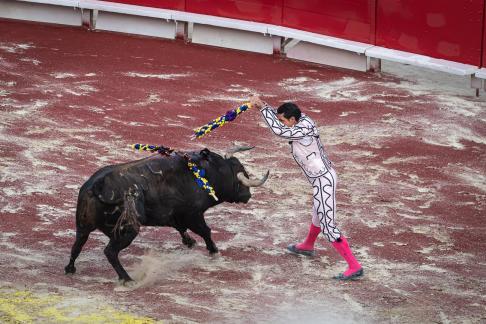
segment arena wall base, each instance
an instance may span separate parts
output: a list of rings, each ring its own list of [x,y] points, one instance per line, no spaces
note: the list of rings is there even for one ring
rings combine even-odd
[[[351,52],[346,50],[318,45],[306,42],[299,42],[289,48],[284,48],[287,57],[289,58],[326,65],[361,71],[367,71],[367,67],[368,65],[366,56],[358,53]]]
[[[99,11],[96,18],[95,29],[100,30],[110,31],[155,37],[175,39],[176,35],[176,22],[169,22],[163,19],[130,15],[101,11]]]
[[[193,34],[188,34],[188,39],[194,43],[241,50],[267,54],[272,54],[274,51],[274,40],[270,37],[265,36],[262,34],[240,30],[197,24],[194,24],[187,29]]]
[[[477,71],[476,70],[475,76],[482,79],[486,79],[486,68],[482,68]]]
[[[481,78],[476,75],[482,75],[477,73],[475,75],[471,75],[471,84],[470,82],[471,88],[475,89],[477,98],[479,95],[479,93],[480,89],[484,87],[486,90],[486,83],[484,82],[484,78]]]
[[[368,71],[370,72],[374,72],[376,73],[381,72],[382,66],[382,64],[381,59],[370,57],[368,59]]]
[[[10,19],[14,19],[47,23],[60,24],[64,25],[77,26],[81,26],[81,9],[76,8],[77,4],[73,2],[73,6],[62,6],[55,4],[51,4],[31,2],[24,2],[12,0],[0,0],[0,17]]]

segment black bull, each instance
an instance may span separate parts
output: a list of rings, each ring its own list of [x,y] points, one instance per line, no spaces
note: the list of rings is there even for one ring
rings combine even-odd
[[[206,172],[205,176],[217,194],[218,201],[214,200],[210,195],[197,185],[194,176],[187,166],[187,161],[182,155],[173,153],[169,156],[154,155],[144,159],[122,164],[103,167],[92,175],[81,187],[78,198],[76,214],[76,238],[72,247],[70,261],[65,268],[66,274],[76,272],[74,263],[91,232],[98,229],[110,238],[104,252],[107,258],[117,273],[121,281],[126,282],[132,280],[121,264],[118,257],[119,252],[129,246],[138,234],[140,226],[173,226],[180,234],[184,245],[192,247],[196,241],[186,232],[189,229],[203,238],[210,253],[219,252],[211,237],[211,231],[204,220],[204,212],[209,208],[223,202],[240,203],[247,203],[251,196],[249,187],[262,185],[268,177],[268,172],[261,180],[250,180],[246,171],[238,159],[231,156],[236,152],[249,149],[251,147],[235,148],[223,157],[206,149],[199,152],[186,153],[188,157]]]

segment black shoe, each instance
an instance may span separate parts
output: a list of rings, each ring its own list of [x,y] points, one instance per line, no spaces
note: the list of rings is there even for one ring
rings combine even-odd
[[[296,247],[296,244],[292,244],[287,247],[287,250],[295,254],[298,254],[312,257],[315,256],[315,250],[306,250],[300,249]]]
[[[342,273],[339,274],[339,275],[332,277],[335,279],[343,281],[353,280],[357,280],[358,279],[364,275],[364,271],[363,268],[360,268],[360,269],[348,276],[347,276]]]

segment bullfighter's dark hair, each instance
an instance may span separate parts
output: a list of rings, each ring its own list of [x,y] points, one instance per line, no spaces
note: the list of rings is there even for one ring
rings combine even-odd
[[[286,102],[278,107],[277,112],[277,114],[283,114],[286,119],[291,119],[289,118],[294,117],[296,121],[300,121],[299,120],[301,116],[301,111],[297,105],[291,102]]]

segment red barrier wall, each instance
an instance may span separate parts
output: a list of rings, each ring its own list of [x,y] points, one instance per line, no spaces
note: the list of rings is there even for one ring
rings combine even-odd
[[[156,8],[176,10],[181,11],[185,11],[185,0],[162,0],[164,1],[156,0],[110,0],[109,2],[123,3],[126,4],[143,6]]]
[[[282,21],[282,4],[283,0],[213,0],[209,1],[205,0],[186,0],[186,10],[190,12],[216,16],[226,17],[265,23],[281,25]]]
[[[370,12],[370,6],[376,0],[329,0],[325,1],[319,0],[308,0],[304,1],[298,0],[284,0],[283,15],[283,24],[284,26],[351,40],[368,43],[372,42],[374,33],[372,21],[374,20],[374,12]]]
[[[480,65],[481,58],[482,18],[484,8],[484,0],[437,1],[409,0],[377,0],[377,16],[376,45],[399,50],[475,65]]]
[[[478,66],[486,66],[486,28],[484,14],[486,0],[304,0],[173,0],[111,0],[114,2],[169,9],[273,24],[385,47]]]

